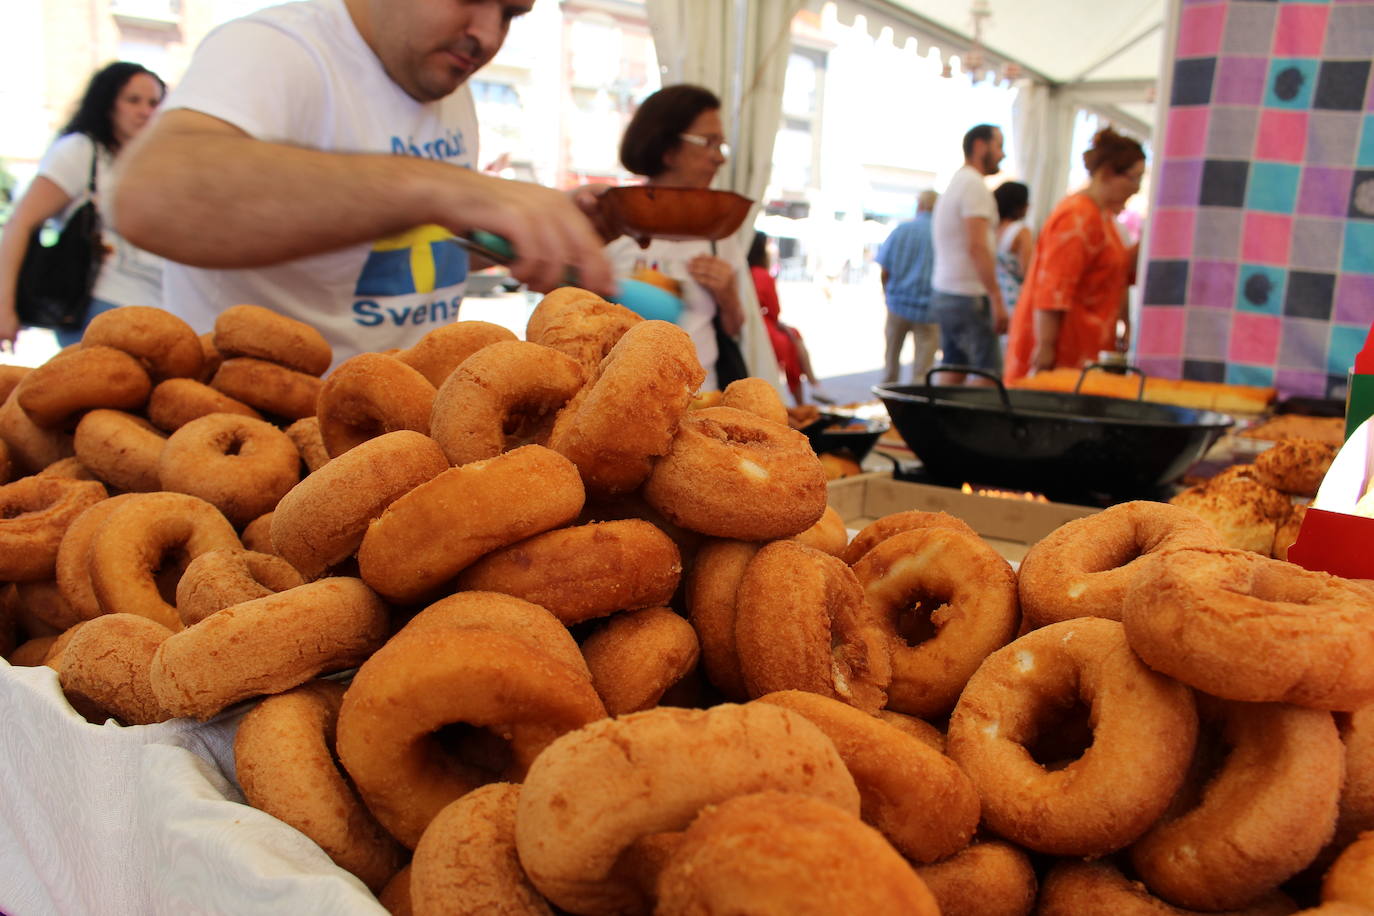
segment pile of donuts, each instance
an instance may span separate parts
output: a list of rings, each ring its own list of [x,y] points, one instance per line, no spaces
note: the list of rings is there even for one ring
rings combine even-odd
[[[1017,573],[962,521],[941,513],[899,512],[850,536],[826,501],[825,471],[767,383],[745,379],[711,400],[697,396],[704,375],[685,333],[571,288],[544,297],[522,339],[495,325],[466,321],[435,330],[410,350],[352,357],[329,373],[329,346],[313,329],[250,305],[229,309],[204,339],[166,313],[128,307],[98,316],[81,344],[18,378],[0,408],[0,437],[13,480],[0,495],[0,640],[12,664],[49,665],[78,713],[131,725],[239,713],[234,774],[246,800],[302,832],[396,913],[969,914],[1291,913],[1321,900],[1320,913],[1373,911],[1374,807],[1374,588],[1230,548],[1195,513],[1167,504],[1131,502],[1064,526],[1033,547]]]

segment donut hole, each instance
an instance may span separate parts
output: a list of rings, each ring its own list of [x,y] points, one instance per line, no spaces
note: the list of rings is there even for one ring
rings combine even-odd
[[[247,440],[242,431],[237,429],[225,430],[216,443],[216,450],[222,455],[228,457],[239,456],[242,452]]]
[[[153,560],[148,569],[162,600],[170,606],[175,607],[177,586],[192,558],[183,545],[175,544],[166,547]]]
[[[1046,702],[1038,707],[1031,723],[1028,737],[1021,743],[1034,761],[1048,771],[1062,770],[1082,757],[1092,744],[1094,738],[1090,708],[1076,695]]]
[[[443,753],[457,768],[470,771],[482,782],[498,781],[506,778],[514,766],[515,758],[510,742],[502,736],[486,728],[460,722],[445,725],[432,734],[432,738]]]
[[[939,631],[938,622],[944,609],[948,608],[952,596],[931,592],[918,592],[909,599],[909,603],[897,610],[893,623],[896,634],[907,646],[914,647],[937,636]]]

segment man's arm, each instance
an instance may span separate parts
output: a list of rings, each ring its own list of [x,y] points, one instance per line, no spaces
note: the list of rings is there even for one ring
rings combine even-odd
[[[985,217],[965,217],[965,224],[968,240],[968,252],[979,279],[987,290],[991,305],[993,322],[996,333],[1001,334],[1007,330],[1008,317],[999,285],[996,278],[995,258],[989,242],[989,220]]]
[[[611,270],[595,230],[568,195],[536,185],[490,177],[475,171],[416,157],[333,153],[256,140],[225,121],[195,111],[180,109],[163,113],[121,156],[113,209],[117,231],[136,246],[179,262],[207,268],[249,268],[274,264],[384,237],[419,225],[436,223],[461,236],[478,227],[508,238],[520,258],[510,266],[515,278],[544,291],[563,284],[567,267],[576,269],[585,287],[604,294],[612,290]]]

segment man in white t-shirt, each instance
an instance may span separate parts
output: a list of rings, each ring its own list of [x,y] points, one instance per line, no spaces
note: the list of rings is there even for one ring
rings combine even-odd
[[[995,197],[982,180],[998,172],[1003,155],[1003,135],[998,127],[984,124],[970,129],[963,138],[964,165],[957,171],[936,204],[933,216],[934,265],[932,279],[931,312],[940,323],[943,363],[980,368],[1000,375],[1002,363],[999,335],[1007,329],[1008,316],[996,278],[994,233],[999,221]],[[962,373],[940,373],[941,383],[991,385],[991,380]]]
[[[266,306],[316,326],[335,348],[336,362],[357,353],[409,346],[435,326],[456,320],[469,267],[468,254],[452,240],[480,228],[508,238],[518,255],[511,274],[538,290],[560,286],[571,267],[594,292],[610,293],[613,285],[601,238],[589,219],[595,199],[482,174],[476,166],[478,133],[473,102],[465,82],[499,51],[513,19],[530,11],[533,0],[306,0],[263,9],[209,33],[156,121],[123,156],[113,212],[120,232],[137,245],[166,257],[163,303],[203,333],[228,306],[246,302]]]

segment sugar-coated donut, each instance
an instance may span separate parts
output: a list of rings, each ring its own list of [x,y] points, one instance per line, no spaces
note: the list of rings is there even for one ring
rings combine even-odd
[[[116,489],[131,492],[149,492],[161,489],[157,464],[166,439],[162,432],[141,417],[121,411],[97,408],[85,414],[77,425],[73,440],[77,459],[98,478]]]
[[[1351,710],[1374,701],[1374,588],[1241,550],[1185,550],[1152,555],[1143,565],[1127,598],[1123,620],[1132,649],[1152,668],[1215,696],[1251,702],[1287,702],[1329,710]]]
[[[285,432],[295,445],[308,471],[312,473],[331,461],[331,457],[324,443],[318,417],[306,417],[292,423],[286,427]]]
[[[310,325],[256,305],[237,305],[224,310],[216,318],[212,344],[224,358],[247,357],[269,361],[312,376],[320,376],[327,370],[333,359],[332,349],[321,333]]]
[[[739,409],[784,426],[789,425],[787,411],[776,389],[762,378],[748,377],[730,383],[723,391],[719,406]]]
[[[186,626],[190,626],[225,608],[303,585],[304,581],[298,572],[285,560],[277,556],[246,550],[210,550],[193,559],[187,566],[176,586],[176,607],[179,617]]]
[[[1099,618],[1078,618],[1035,630],[989,656],[969,681],[950,720],[947,751],[972,779],[982,799],[984,824],[1007,839],[1034,850],[1069,856],[1099,856],[1126,846],[1146,831],[1163,813],[1183,781],[1197,739],[1197,715],[1191,690],[1146,668],[1131,651],[1120,623]],[[1077,703],[1088,709],[1092,744],[1065,766],[1062,759],[1041,762],[1033,755],[1037,740],[1060,730],[1053,715],[1072,710]]]
[[[0,487],[0,581],[26,581],[50,579],[54,577],[58,550],[67,528],[90,506],[106,498],[106,489],[101,483],[52,477],[26,477]]]
[[[154,381],[172,378],[197,379],[203,367],[204,355],[196,332],[183,320],[165,309],[143,306],[127,306],[96,314],[82,333],[82,348],[102,345],[118,349],[140,359]]]
[[[394,354],[396,358],[420,372],[436,389],[440,388],[451,373],[465,360],[483,347],[499,342],[517,340],[516,335],[505,327],[484,321],[458,321],[435,329],[427,333],[412,347]]]
[[[1202,916],[1198,911],[1179,908],[1153,897],[1140,882],[1129,880],[1107,860],[1089,862],[1061,860],[1048,873],[1041,888],[1036,911],[1037,916]],[[1230,910],[1215,916],[1287,916],[1297,910],[1292,900],[1277,893],[1240,910]]]
[[[840,556],[848,564],[852,566],[864,555],[884,540],[902,532],[932,527],[949,528],[976,536],[977,532],[963,520],[943,512],[928,512],[912,510],[889,514],[878,519],[859,531]]]
[[[917,867],[917,872],[938,902],[942,916],[1029,916],[1036,901],[1038,879],[1026,853],[1012,844],[999,840],[977,841],[943,861]]]
[[[791,539],[810,547],[837,557],[843,555],[848,542],[848,530],[840,514],[832,507],[827,505],[820,519],[808,529],[791,537]]]
[[[431,410],[435,395],[434,386],[418,371],[393,357],[372,353],[361,353],[345,361],[329,374],[320,390],[316,410],[321,438],[330,456],[334,457],[363,442],[385,433],[408,429],[429,435]]]
[[[582,643],[582,651],[590,670],[593,684],[609,715],[614,716],[643,710],[655,706],[666,691],[695,668],[699,655],[698,641],[692,626],[683,618],[663,606],[615,614]]]
[[[148,373],[135,357],[111,347],[95,346],[76,349],[55,356],[26,375],[14,391],[19,404],[37,426],[48,428],[69,426],[76,415],[85,410],[100,407],[135,410],[143,408],[153,387]]]
[[[723,407],[694,411],[684,417],[666,455],[657,462],[642,491],[649,503],[677,525],[712,536],[751,540],[767,540],[790,537],[812,527],[825,513],[827,494],[825,473],[804,435],[785,426],[733,408]]]
[[[803,795],[772,791],[734,797],[704,810],[687,830],[659,877],[656,913],[662,916],[725,916],[734,912],[765,916],[868,916],[881,913],[909,916],[940,916],[936,900],[914,869],[877,831],[828,802]]]
[[[701,660],[708,679],[726,699],[738,701],[749,697],[741,668],[736,638],[737,594],[746,569],[762,545],[756,542],[721,539],[712,539],[703,544],[697,552],[686,583],[687,609],[701,646]]]
[[[525,443],[546,444],[556,415],[582,387],[586,373],[572,358],[549,348],[522,341],[496,342],[474,353],[450,374],[433,401],[431,432],[454,466],[493,457]]]
[[[109,715],[128,725],[152,724],[169,718],[154,694],[150,681],[151,662],[157,647],[173,634],[169,629],[145,617],[129,614],[107,614],[86,622],[71,638],[65,649],[59,677],[63,692],[74,707],[95,724],[101,724]]]
[[[381,828],[344,777],[334,756],[336,723],[345,687],[332,681],[312,680],[288,691],[266,698],[243,718],[234,737],[235,775],[249,804],[296,828],[318,844],[337,865],[352,873],[376,892],[401,868],[405,851]]]
[[[448,469],[395,500],[368,527],[357,553],[362,578],[389,600],[403,603],[419,600],[441,586],[484,554],[572,521],[582,509],[584,493],[575,465],[551,449],[530,445],[487,460]]]
[[[556,740],[534,761],[525,780],[517,810],[516,839],[521,862],[534,885],[556,906],[581,914],[639,912],[648,909],[641,887],[616,869],[617,858],[635,841],[647,835],[684,829],[703,807],[740,795],[772,789],[814,796],[856,816],[859,810],[859,794],[832,742],[803,716],[765,703],[742,706],[722,705],[703,711],[662,707],[593,723]]]
[[[1312,439],[1294,437],[1284,439],[1258,455],[1254,462],[1255,477],[1259,482],[1284,492],[1301,496],[1315,496],[1324,477],[1329,470],[1337,450],[1335,446]]]
[[[364,660],[385,641],[389,626],[386,606],[360,580],[336,576],[229,607],[166,639],[155,653],[151,671],[152,686],[159,701],[173,715],[207,719],[242,699],[285,691],[321,674],[347,669]]]
[[[252,407],[222,393],[202,382],[186,378],[169,378],[157,384],[150,394],[146,410],[149,419],[154,425],[167,432],[172,432],[194,419],[213,413],[231,413],[261,419],[261,415]]]
[[[92,584],[89,563],[91,545],[102,526],[115,509],[134,498],[137,494],[119,494],[90,505],[71,522],[62,537],[55,561],[55,578],[58,589],[77,619],[90,619],[104,612]]]
[[[1374,911],[1374,832],[1366,832],[1348,846],[1335,861],[1324,877],[1322,887],[1322,900],[1329,903],[1345,903]]]
[[[237,357],[224,360],[209,383],[213,388],[264,413],[290,420],[294,420],[315,415],[322,382],[318,377],[263,360],[244,357]]]
[[[280,429],[265,421],[233,414],[210,414],[183,425],[167,439],[158,460],[158,473],[163,489],[197,496],[216,506],[237,526],[245,524],[276,506],[281,499],[299,481],[299,455],[293,443]]]
[[[639,315],[624,306],[607,302],[589,291],[571,287],[563,287],[547,293],[531,314],[526,327],[526,340],[561,352],[575,360],[589,375],[593,375],[603,359],[631,327],[644,321]]]
[[[62,459],[73,455],[72,434],[60,430],[43,428],[35,424],[18,402],[18,387],[0,405],[0,437],[6,444],[14,476],[36,473]]]

